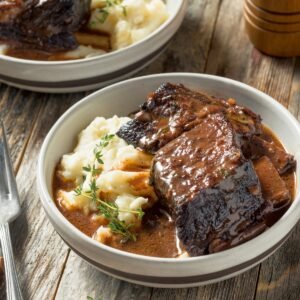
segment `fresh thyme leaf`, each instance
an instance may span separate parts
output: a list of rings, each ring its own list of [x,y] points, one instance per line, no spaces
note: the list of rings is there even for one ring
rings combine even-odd
[[[130,224],[127,225],[124,221],[121,221],[117,219],[114,219],[110,221],[109,225],[108,225],[112,232],[119,234],[125,238],[133,241],[136,241],[136,236],[129,230],[132,225]]]
[[[87,296],[87,300],[94,300],[94,298],[90,296]],[[98,300],[103,300],[103,298],[101,297],[99,297]]]
[[[80,196],[82,193],[82,184],[80,184],[74,191],[76,196]]]
[[[229,170],[227,170],[224,168],[220,168],[219,170],[221,177],[222,175],[225,179],[226,178],[231,174]]]
[[[120,212],[131,213],[137,215],[138,219],[141,220],[144,214],[143,210],[141,209],[132,210],[128,209],[121,209],[113,202],[107,202],[100,199],[97,195],[98,189],[96,180],[98,175],[103,171],[101,169],[97,169],[95,164],[96,160],[99,164],[104,164],[102,159],[103,155],[102,150],[107,147],[114,137],[114,134],[107,134],[101,138],[99,142],[94,149],[95,160],[93,164],[89,164],[83,167],[83,170],[91,174],[91,179],[88,191],[83,192],[82,187],[86,178],[87,177],[83,176],[83,182],[74,190],[76,195],[76,196],[83,195],[91,199],[98,204],[98,208],[102,215],[109,221],[108,225],[111,231],[124,237],[124,241],[131,240],[136,242],[136,235],[130,231],[132,224],[127,224],[123,221],[118,218]]]
[[[84,166],[82,169],[87,172],[90,172],[91,171],[91,167],[89,164],[88,166]]]
[[[122,5],[121,6],[121,7],[123,11],[123,14],[126,18],[127,16],[127,11],[126,6]]]
[[[145,213],[144,212],[141,208],[140,208],[136,210],[138,216],[138,220],[139,218],[141,220],[143,217]]]
[[[106,21],[109,15],[109,10],[107,9],[116,6],[120,6],[122,9],[124,17],[125,16],[127,16],[127,13],[126,6],[122,5],[123,0],[105,0],[105,3],[103,8],[95,10],[100,14],[100,17],[97,17],[97,21],[102,24]]]
[[[102,161],[103,154],[100,152],[96,152],[95,155],[96,159],[99,164],[104,164],[103,159]]]
[[[97,9],[97,11],[100,15],[101,16],[96,18],[99,23],[103,24],[105,22],[109,15],[109,12],[104,8],[100,8],[102,9]]]
[[[94,178],[93,177],[90,183],[90,193],[93,201],[96,202],[97,200],[97,194],[98,188],[96,183],[96,179]]]

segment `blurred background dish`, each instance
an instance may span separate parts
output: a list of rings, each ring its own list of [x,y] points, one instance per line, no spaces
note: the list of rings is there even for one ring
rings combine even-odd
[[[187,5],[187,0],[165,0],[168,15],[168,19],[157,29],[145,38],[127,47],[98,56],[75,60],[57,61],[41,61],[11,57],[6,55],[0,55],[0,81],[21,88],[41,92],[51,92],[55,93],[85,91],[104,86],[130,76],[137,72],[153,61],[166,47],[169,42],[180,26],[184,18]]]

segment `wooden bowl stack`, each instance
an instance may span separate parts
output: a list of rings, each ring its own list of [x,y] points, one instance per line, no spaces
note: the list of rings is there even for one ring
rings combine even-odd
[[[300,0],[245,0],[244,11],[246,30],[252,43],[253,43],[256,48],[267,54],[275,56],[286,57],[296,56],[300,55]]]

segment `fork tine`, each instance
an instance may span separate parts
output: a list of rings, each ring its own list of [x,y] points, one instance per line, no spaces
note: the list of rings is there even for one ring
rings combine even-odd
[[[2,150],[1,153],[3,150],[4,162],[4,168],[5,168],[3,173],[6,174],[6,181],[8,189],[9,195],[10,193],[12,197],[19,202],[19,198],[16,181],[14,176],[13,169],[9,154],[7,142],[5,129],[2,121],[0,121],[1,125],[2,133],[2,146],[0,150]]]

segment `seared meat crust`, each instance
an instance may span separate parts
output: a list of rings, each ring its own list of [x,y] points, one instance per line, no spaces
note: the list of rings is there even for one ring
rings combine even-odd
[[[26,48],[33,48],[51,52],[69,50],[76,47],[77,43],[73,33],[79,29],[87,20],[90,9],[90,0],[47,0],[43,1],[39,0],[6,0],[0,4],[0,39],[13,45]]]

